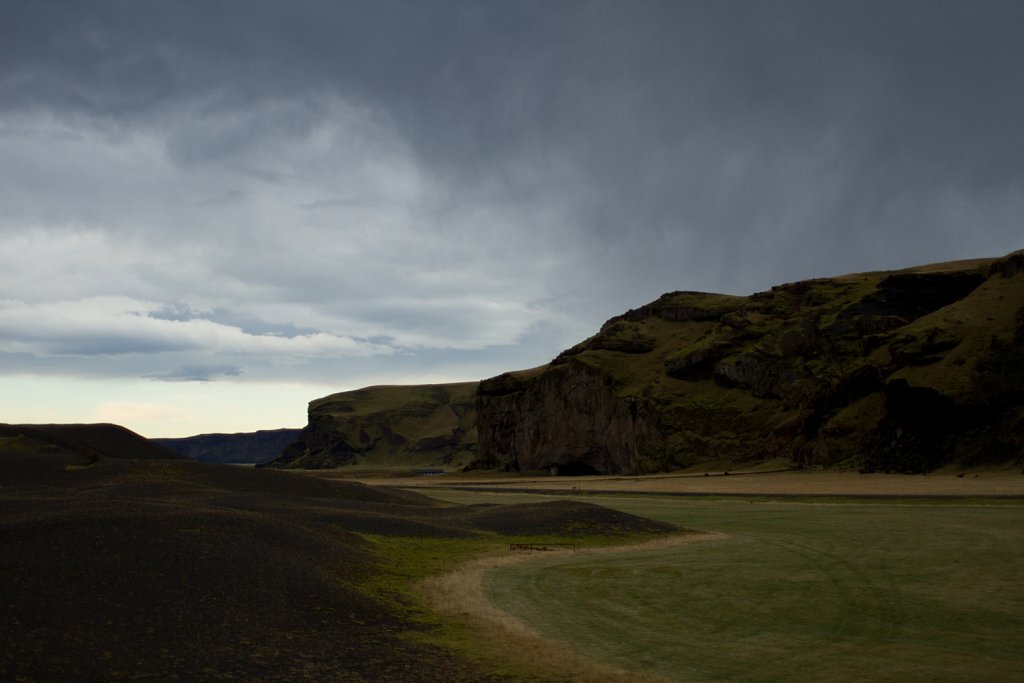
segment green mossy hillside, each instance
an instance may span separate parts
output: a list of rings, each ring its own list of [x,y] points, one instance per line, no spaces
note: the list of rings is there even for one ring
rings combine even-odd
[[[865,273],[784,284],[747,297],[677,291],[608,321],[596,335],[559,355],[546,370],[512,386],[500,377],[482,382],[477,405],[482,463],[523,470],[591,467],[598,472],[628,471],[649,472],[717,465],[736,466],[783,458],[798,466],[834,466],[876,471],[921,472],[952,462],[1024,461],[1024,412],[1021,407],[1024,382],[1024,251],[1006,257],[936,264],[888,272]],[[607,394],[602,402],[589,395],[587,408],[560,404],[557,422],[541,414],[551,392],[566,392],[583,381]],[[601,431],[595,424],[593,448],[581,447],[568,457],[556,431],[589,432],[574,423],[589,420],[597,402],[603,415],[613,415]],[[622,449],[634,436],[643,440],[629,457],[609,457],[608,450]]]
[[[298,441],[287,448],[282,456],[270,464],[274,467],[322,468],[353,466],[380,468],[397,467],[462,467],[475,457],[476,437],[474,402],[477,382],[451,384],[396,386],[378,386],[334,394],[311,402],[308,409],[309,421]]]

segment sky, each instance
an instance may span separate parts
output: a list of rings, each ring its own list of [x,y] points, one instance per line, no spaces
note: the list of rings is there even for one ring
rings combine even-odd
[[[468,381],[543,364],[599,328],[605,320],[676,289],[748,294],[802,279],[1010,253],[1024,244],[1024,3],[995,1],[471,0],[145,0],[0,0],[0,422],[116,422],[151,438],[304,426],[309,400],[368,385]]]

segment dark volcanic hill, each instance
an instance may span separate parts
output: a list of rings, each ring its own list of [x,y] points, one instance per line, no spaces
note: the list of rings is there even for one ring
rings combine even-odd
[[[261,464],[280,457],[285,448],[296,441],[302,433],[300,429],[280,429],[276,430],[262,430],[250,433],[218,434],[208,434],[179,438],[158,438],[150,440],[171,449],[187,458],[201,462]]]
[[[20,442],[0,452],[0,681],[229,680],[264,681],[508,681],[473,661],[422,639],[429,626],[410,615],[415,608],[373,588],[373,581],[390,568],[376,538],[391,537],[398,545],[415,537],[435,539],[440,553],[449,539],[482,539],[482,548],[509,543],[502,534],[573,538],[582,534],[658,533],[676,528],[581,502],[554,502],[538,505],[446,506],[424,496],[270,470],[199,463],[182,459],[83,458],[80,454],[17,436],[2,437]]]
[[[596,472],[653,472],[711,463],[725,467],[781,459],[798,465],[854,467],[869,471],[924,472],[952,462],[963,465],[1024,459],[1024,250],[1003,258],[938,264],[899,271],[859,274],[786,284],[746,297],[677,291],[606,322],[598,334],[559,355],[551,364],[535,371],[508,373],[482,382],[478,390],[477,419],[481,463],[518,470],[559,469]]]

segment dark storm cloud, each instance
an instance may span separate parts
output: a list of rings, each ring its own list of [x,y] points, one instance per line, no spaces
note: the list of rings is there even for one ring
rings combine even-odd
[[[1019,217],[1024,209],[1024,47],[1024,3],[995,1],[845,2],[464,1],[238,2],[5,2],[0,10],[0,115],[9,162],[0,171],[3,231],[50,230],[76,235],[97,255],[112,254],[135,266],[128,271],[80,266],[96,275],[73,285],[94,297],[133,293],[164,321],[217,323],[258,337],[379,339],[399,349],[494,349],[547,333],[552,354],[593,330],[603,319],[676,288],[749,292],[791,279],[1003,253],[1024,246]],[[11,297],[26,302],[52,284],[48,282]],[[78,251],[60,255],[60,263],[74,265]]]

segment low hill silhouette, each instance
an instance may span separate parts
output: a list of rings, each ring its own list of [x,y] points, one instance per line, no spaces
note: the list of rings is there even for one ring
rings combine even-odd
[[[173,459],[182,457],[173,451],[119,425],[101,423],[97,424],[0,424],[0,454],[44,450],[77,454],[85,458],[101,456],[113,458],[148,459]]]

